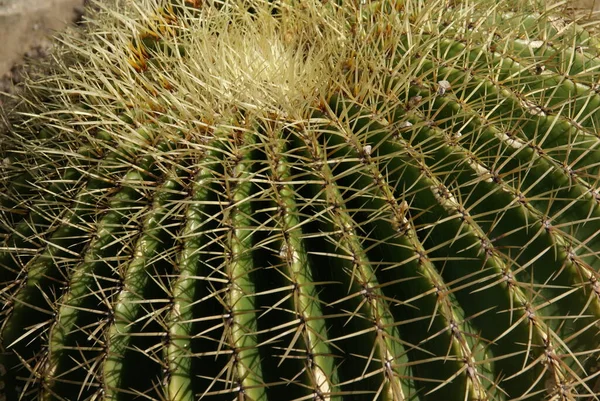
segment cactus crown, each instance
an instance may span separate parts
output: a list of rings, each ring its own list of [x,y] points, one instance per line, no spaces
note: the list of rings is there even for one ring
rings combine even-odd
[[[11,400],[336,400],[598,400],[600,395],[600,170],[600,68],[598,40],[580,27],[523,2],[447,1],[268,2],[260,1],[143,0],[100,5],[84,39],[71,31],[63,40],[48,76],[30,81],[10,115],[10,126],[0,143],[0,300],[0,398]]]

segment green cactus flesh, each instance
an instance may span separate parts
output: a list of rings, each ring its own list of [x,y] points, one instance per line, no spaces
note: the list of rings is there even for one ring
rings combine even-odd
[[[0,144],[0,400],[336,400],[455,401],[512,400],[600,400],[600,66],[598,38],[534,5],[477,2],[299,2],[218,2],[142,0],[98,8],[84,38],[73,31],[64,37],[46,76],[28,79],[22,96],[10,105],[9,124]]]

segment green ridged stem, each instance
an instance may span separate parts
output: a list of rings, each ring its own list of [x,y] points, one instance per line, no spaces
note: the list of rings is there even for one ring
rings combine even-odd
[[[586,63],[592,66],[597,65],[592,54],[586,50],[599,49],[600,43],[597,38],[589,33],[581,26],[573,22],[547,15],[496,15],[494,23],[501,27],[503,31],[513,33],[520,41],[514,41],[510,44],[516,46],[515,50],[523,50],[522,54],[516,51],[515,56],[534,57],[540,61],[544,61],[547,65],[559,68],[568,67],[566,72],[571,75],[579,75],[578,79],[585,79],[589,78],[583,72],[588,73],[593,80],[594,69],[584,67]],[[532,47],[532,42],[537,42],[546,42],[538,48],[539,43]],[[496,43],[503,43],[501,38],[497,38]],[[563,60],[572,58],[567,65]],[[565,57],[566,51],[572,52]]]
[[[457,400],[464,396],[470,399],[486,398],[488,384],[483,377],[489,374],[490,368],[487,363],[477,360],[483,357],[481,344],[472,341],[476,335],[454,297],[420,243],[416,233],[401,211],[395,210],[396,220],[392,225],[384,218],[377,224],[371,221],[377,217],[364,217],[369,223],[370,228],[380,252],[386,252],[388,261],[396,259],[398,265],[383,266],[381,274],[387,273],[386,282],[392,283],[396,280],[400,281],[394,288],[394,293],[404,294],[408,308],[405,313],[410,316],[411,310],[426,311],[435,318],[413,322],[411,326],[417,324],[422,326],[406,327],[402,337],[415,341],[422,340],[418,345],[436,355],[445,354],[448,358],[444,365],[450,365],[450,361],[460,362],[445,372],[443,377],[438,371],[435,376],[430,376],[426,370],[418,371],[423,377],[417,380],[417,386],[423,386],[422,380],[436,380],[438,385],[425,384],[429,392],[435,394],[439,390],[456,394]],[[356,194],[356,205],[366,212],[380,213],[395,195],[387,180],[378,167],[378,163],[385,161],[385,157],[380,160],[361,149],[361,143],[373,144],[373,153],[377,147],[377,127],[371,132],[371,120],[365,119],[366,125],[358,123],[353,129],[358,138],[348,142],[353,143],[352,156],[360,160],[362,164],[369,167],[368,172],[354,174],[341,180],[340,184],[354,182],[351,188],[367,188],[375,184],[380,195],[386,187],[388,193],[386,202],[374,194]],[[351,107],[346,108],[340,104],[333,105],[336,109],[340,109],[334,119],[340,127],[354,120],[353,114],[357,112]],[[415,355],[411,357],[428,359],[427,354]],[[350,127],[344,127],[344,137],[350,131]],[[410,251],[404,256],[397,254],[402,250]],[[446,387],[451,378],[455,387]],[[424,340],[421,333],[431,333]],[[402,238],[398,238],[397,231],[404,234]],[[400,278],[393,273],[401,274]],[[411,333],[419,333],[418,337]],[[374,203],[372,207],[367,206]]]
[[[82,179],[84,169],[89,168],[93,159],[101,156],[92,151],[87,147],[83,147],[75,155],[82,164],[78,167],[64,168],[64,172],[56,177],[51,175],[37,181],[28,173],[24,173],[14,181],[14,185],[33,192],[32,182],[36,182],[44,188],[37,188],[39,193],[28,193],[27,198],[21,201],[28,204],[25,210],[21,208],[8,213],[17,214],[16,218],[5,216],[2,220],[11,220],[11,224],[5,227],[7,232],[3,247],[0,251],[0,282],[10,286],[11,282],[16,283],[20,265],[25,265],[33,256],[37,250],[43,247],[42,243],[60,224],[61,216],[68,211],[67,205],[71,204],[73,196],[77,194],[85,183]],[[31,254],[21,256],[17,262],[12,253],[17,249],[21,251],[27,250]],[[113,160],[115,155],[106,157],[108,161]],[[8,206],[4,202],[2,207]],[[17,206],[13,205],[11,209]]]
[[[444,261],[444,269],[441,273],[444,281],[459,284],[467,277],[473,280],[478,276],[491,270],[497,274],[509,274],[509,270],[504,262],[499,257],[490,257],[485,252],[481,252],[476,248],[481,242],[489,239],[479,227],[468,219],[468,214],[462,222],[460,217],[463,212],[460,205],[439,195],[446,193],[447,189],[430,173],[425,177],[421,176],[419,169],[423,169],[424,165],[408,160],[401,181],[403,187],[412,187],[412,193],[407,197],[412,208],[427,211],[414,221],[417,225],[430,227],[425,244],[429,249],[434,249],[429,257],[434,260],[442,257],[450,252],[458,256]],[[517,291],[512,295],[509,290],[508,294],[495,294],[493,299],[498,303],[505,301],[507,307],[518,308],[518,305],[524,305],[523,301],[525,297]],[[528,336],[520,337],[514,332],[510,334],[512,340],[522,338],[526,344]],[[529,340],[536,344],[541,344],[540,338],[536,336]],[[481,311],[471,314],[463,313],[467,317],[477,316]],[[500,337],[485,337],[490,341],[498,341]],[[469,311],[468,304],[461,301],[461,305]],[[478,330],[483,330],[482,325],[477,325]],[[438,189],[438,193],[431,191],[432,188]],[[496,305],[494,309],[504,310]],[[488,314],[493,317],[493,310]],[[510,387],[510,382],[504,385]],[[500,323],[495,320],[494,325]],[[470,335],[466,331],[464,335]]]
[[[225,196],[222,213],[225,225],[228,229],[223,241],[224,261],[224,277],[228,280],[223,300],[225,309],[224,314],[225,323],[224,342],[231,351],[231,372],[234,378],[232,392],[243,395],[255,401],[263,401],[267,399],[260,363],[260,356],[258,352],[256,334],[257,330],[254,291],[255,285],[250,276],[255,268],[252,256],[252,240],[253,232],[251,216],[253,212],[252,205],[252,164],[251,155],[254,148],[252,134],[244,134],[244,143],[238,148],[231,149],[239,160],[225,166],[224,177],[224,189]]]
[[[525,231],[517,218],[508,218],[504,215],[502,221],[495,221],[491,229],[494,234],[509,233],[497,245],[511,248],[524,247],[517,252],[513,252],[511,256],[519,265],[535,259],[539,255],[536,270],[523,278],[542,284],[551,284],[555,286],[548,285],[548,298],[553,300],[546,310],[564,316],[573,316],[568,320],[563,321],[564,326],[572,324],[576,330],[586,330],[579,337],[584,344],[598,336],[599,330],[587,326],[593,322],[593,318],[577,317],[581,314],[593,316],[599,312],[600,298],[593,293],[595,271],[584,262],[594,260],[586,256],[585,248],[580,250],[580,245],[571,238],[585,238],[588,246],[594,247],[594,231],[590,224],[585,224],[587,219],[591,221],[598,217],[592,211],[598,207],[596,201],[583,198],[586,193],[583,189],[575,193],[575,184],[569,190],[567,186],[568,178],[560,177],[560,170],[553,174],[552,167],[545,164],[543,158],[538,161],[534,151],[529,148],[524,148],[517,154],[511,151],[513,158],[504,160],[507,171],[517,172],[512,181],[517,182],[520,177],[518,160],[529,160],[528,176],[520,181],[522,188],[527,188],[527,193],[522,193],[518,187],[515,191],[515,196],[509,203],[516,204],[523,202],[530,203],[539,210],[548,215],[551,220],[545,221],[537,227],[528,227],[530,223],[525,215],[520,220],[529,230]],[[535,240],[546,233],[545,224],[559,227],[568,222],[575,222],[571,225],[577,234],[568,233],[562,238],[570,238],[561,243],[549,238],[549,244],[545,246]],[[582,286],[589,288],[593,292],[576,291],[571,296],[563,297],[567,288],[578,288]],[[554,192],[554,188],[560,181],[567,190]],[[563,199],[581,199],[577,209],[573,202],[560,201]],[[544,194],[549,192],[551,200],[556,197],[555,203],[545,202]],[[511,174],[501,174],[504,182],[511,182]],[[490,152],[494,151],[489,140],[487,142]],[[480,154],[481,160],[486,161],[485,156]],[[568,208],[572,215],[563,212]],[[494,157],[498,157],[499,152],[494,152]],[[478,199],[474,193],[471,199]],[[537,233],[533,238],[531,232]]]
[[[488,159],[493,160],[495,173],[501,175],[503,180],[518,182],[522,188],[514,188],[519,202],[529,202],[549,218],[551,224],[559,226],[567,224],[576,232],[568,235],[585,242],[587,247],[593,247],[600,238],[594,238],[595,231],[584,222],[600,218],[598,201],[590,194],[588,189],[572,180],[563,170],[540,152],[523,145],[514,150],[516,145],[511,145],[511,140],[501,140],[502,132],[480,120],[479,116],[461,107],[451,94],[441,100],[436,98],[434,108],[440,117],[453,118],[440,125],[453,129],[467,126],[481,136],[472,139],[474,147],[485,144],[487,150],[476,152],[483,165],[489,165]],[[522,165],[529,165],[527,177],[521,178]],[[596,262],[593,258],[583,256],[582,260],[589,263]],[[562,183],[561,189],[553,190],[557,183]],[[464,115],[465,122],[461,121],[460,114]],[[501,166],[503,170],[496,171],[497,166]],[[568,203],[562,199],[574,199]],[[575,241],[574,246],[580,246]]]
[[[347,313],[337,317],[343,319],[343,326],[348,325],[356,332],[335,337],[330,332],[330,343],[356,341],[363,344],[355,346],[357,350],[367,351],[368,358],[351,371],[340,370],[341,394],[349,394],[344,385],[358,381],[365,388],[358,387],[352,392],[368,394],[387,400],[410,400],[413,392],[410,385],[399,378],[411,377],[407,362],[405,346],[412,346],[401,339],[389,305],[377,279],[375,272],[358,237],[359,229],[346,208],[342,195],[334,184],[336,179],[329,167],[325,155],[319,147],[315,146],[319,142],[319,138],[309,131],[298,133],[306,149],[306,157],[310,162],[310,168],[322,184],[318,186],[312,185],[312,196],[320,198],[321,208],[316,209],[316,214],[328,216],[319,229],[325,236],[321,241],[325,241],[322,251],[308,251],[317,255],[335,255],[328,261],[331,269],[335,269],[341,273],[330,278],[339,282],[349,295],[328,303],[328,307],[340,305]],[[367,377],[348,377],[361,371],[366,375],[372,362],[376,367],[376,375],[382,384],[378,386],[368,377],[375,373],[371,371]],[[337,344],[338,349],[345,349]],[[370,343],[374,344],[373,348],[369,347]]]
[[[473,244],[479,244],[481,240],[486,240],[489,245],[491,243],[490,239],[485,236],[484,232],[480,229],[475,221],[469,215],[468,209],[464,210],[460,204],[456,204],[454,200],[448,199],[446,200],[433,192],[433,198],[438,199],[434,204],[439,202],[439,205],[446,209],[457,211],[462,214],[464,223],[460,224],[457,228],[453,229],[448,228],[444,229],[440,228],[456,222],[456,218],[452,219],[442,219],[447,221],[443,224],[434,220],[428,223],[433,223],[440,227],[437,235],[436,242],[441,244],[445,243],[439,235],[443,233],[448,239],[450,247],[455,247],[458,249],[463,249],[461,253],[465,259],[461,265],[465,265],[468,259],[468,255],[466,251],[469,249],[473,249]],[[413,157],[415,157],[414,163],[406,162],[401,176],[394,177],[398,179],[407,179],[409,176],[408,172],[411,165],[414,170],[418,165],[421,170],[425,169],[425,176],[417,180],[424,183],[418,186],[414,183],[409,182],[404,186],[414,188],[415,193],[420,193],[419,197],[412,198],[412,202],[416,203],[414,207],[419,209],[428,211],[431,210],[431,204],[423,204],[422,202],[425,198],[425,194],[421,192],[429,192],[431,188],[440,188],[441,183],[433,184],[435,183],[425,183],[428,181],[436,181],[434,172],[427,172],[428,169],[419,161],[425,158],[422,156],[418,156],[419,153],[417,149],[411,148],[408,144],[404,144],[401,148],[398,143],[396,150],[397,153],[401,149],[409,149],[407,153]],[[496,263],[500,262],[496,269],[506,272],[507,271],[506,267],[502,269],[504,263],[495,257],[489,257],[486,252],[481,253],[477,252],[471,256],[474,260],[481,259],[483,265],[488,264],[496,258]],[[454,232],[461,231],[460,226],[466,223],[475,230],[472,236],[471,234],[472,241],[471,245],[464,235],[454,236],[451,234]],[[382,142],[375,137],[369,139],[365,141],[368,143],[378,143]],[[386,146],[380,149],[389,149],[393,143],[388,141]],[[396,159],[389,161],[388,167],[393,171],[392,164]],[[544,330],[539,332],[540,339],[545,338]],[[380,132],[384,135],[386,131],[384,127],[379,127]],[[414,177],[418,177],[419,173],[416,171],[410,174]],[[453,272],[456,268],[449,268],[443,271]],[[521,300],[527,299],[522,294],[517,298]],[[453,264],[453,259],[445,261],[449,265]],[[464,277],[469,277],[472,273],[466,273],[461,276]],[[431,216],[428,212],[422,217]],[[480,198],[474,195],[473,195],[474,200]],[[480,195],[485,197],[485,192]],[[498,300],[498,296],[492,298]],[[544,323],[538,322],[537,325]],[[453,281],[457,278],[453,279],[448,281]],[[462,197],[463,199],[467,199],[466,197]],[[459,245],[462,241],[463,245]],[[540,340],[539,344],[543,344]],[[418,217],[416,221],[420,220]],[[485,271],[483,268],[481,272]],[[448,167],[445,164],[444,167]],[[443,251],[441,254],[445,254]],[[460,275],[457,277],[460,279]],[[510,309],[512,310],[512,304]]]
[[[40,253],[26,259],[25,272],[13,282],[15,295],[7,294],[8,305],[13,305],[7,316],[3,318],[1,329],[3,346],[21,354],[29,352],[23,340],[38,330],[47,327],[52,321],[57,311],[54,305],[48,305],[49,297],[55,293],[55,288],[68,276],[69,266],[77,261],[80,257],[78,253],[85,245],[85,240],[89,235],[85,227],[93,221],[94,213],[98,211],[89,206],[101,204],[98,196],[105,196],[111,191],[111,180],[108,175],[123,169],[120,165],[123,159],[122,152],[115,151],[102,160],[86,186],[77,196],[71,209],[53,232],[46,247]],[[4,352],[0,357],[0,364],[9,365],[8,361],[16,356]],[[17,263],[11,254],[17,250],[9,250],[5,256],[10,262]],[[33,329],[23,332],[23,325],[25,321],[30,324]],[[7,380],[15,380],[13,372],[8,372]],[[23,224],[21,229],[26,233],[30,226]]]
[[[153,303],[160,304],[164,302],[159,299],[153,299],[153,293],[148,289],[156,273],[165,269],[160,264],[168,255],[164,253],[169,249],[170,239],[169,227],[177,226],[177,206],[184,193],[181,183],[187,174],[183,166],[176,171],[168,174],[166,180],[157,191],[151,209],[145,218],[141,236],[137,240],[133,253],[134,257],[125,269],[123,280],[123,287],[118,294],[116,304],[112,307],[113,321],[107,334],[108,343],[104,365],[102,382],[105,400],[118,400],[120,392],[143,391],[147,389],[142,387],[154,378],[145,374],[144,368],[152,361],[144,358],[134,358],[131,348],[140,347],[135,342],[137,331],[143,332],[146,325],[151,324],[154,308]],[[129,387],[136,375],[145,376],[141,388]],[[156,255],[166,255],[161,258]]]
[[[9,182],[7,186],[0,193],[0,214],[2,218],[0,229],[0,233],[5,235],[10,232],[10,228],[17,224],[18,221],[24,218],[27,213],[26,201],[33,195],[30,188],[29,182],[35,179],[30,172],[25,172]]]
[[[335,104],[338,114],[331,117],[341,131],[338,137],[346,137],[344,142],[351,143],[350,159],[358,159],[366,171],[358,171],[341,179],[341,187],[372,189],[365,193],[359,191],[351,198],[356,198],[353,202],[364,216],[360,220],[369,222],[367,230],[373,233],[374,245],[385,255],[389,265],[381,268],[379,274],[386,274],[384,281],[391,285],[385,287],[408,298],[405,302],[409,306],[405,312],[410,315],[412,310],[427,311],[436,318],[420,321],[421,328],[406,329],[402,336],[416,340],[420,337],[409,334],[429,332],[431,336],[424,340],[423,348],[433,350],[437,347],[436,354],[453,351],[455,360],[463,362],[451,379],[464,384],[460,391],[453,391],[459,400],[464,392],[471,399],[484,399],[489,396],[489,387],[492,380],[490,363],[483,360],[487,358],[483,345],[476,340],[477,336],[462,308],[458,306],[454,295],[446,285],[419,240],[416,232],[407,215],[408,205],[403,201],[399,204],[394,189],[384,175],[385,171],[380,170],[379,163],[386,159],[371,155],[379,145],[385,147],[383,141],[376,143],[382,135],[368,126],[373,122],[365,118],[366,124],[362,125],[359,117],[353,129],[346,125],[358,111],[350,105]],[[443,383],[429,390],[433,393],[442,387],[444,391],[449,391]],[[366,153],[361,143],[373,144],[372,149]],[[377,216],[389,208],[389,216]],[[347,138],[352,129],[354,138]],[[398,236],[398,232],[404,233],[402,237]],[[355,169],[345,168],[349,172]]]
[[[19,114],[0,144],[0,182],[8,197],[1,198],[0,226],[3,230],[0,258],[1,334],[0,399],[24,401],[232,400],[243,401],[422,401],[595,400],[600,397],[600,220],[600,157],[597,40],[575,25],[569,26],[522,3],[390,1],[350,2],[235,2],[219,5],[181,0],[175,4],[109,5],[99,22],[90,21],[90,35],[64,42],[55,61],[58,74],[33,83],[16,109]],[[79,155],[88,146],[99,159]]]
[[[47,390],[46,399],[50,399],[54,393],[64,391],[72,397],[82,395],[70,392],[68,384],[76,384],[78,380],[89,381],[84,371],[77,373],[85,364],[78,365],[77,358],[85,356],[72,353],[77,349],[75,340],[82,346],[83,338],[93,344],[98,336],[97,329],[87,333],[80,328],[98,326],[99,330],[107,323],[107,330],[114,319],[114,314],[104,310],[110,305],[93,305],[96,292],[107,295],[115,291],[115,287],[105,287],[102,282],[109,282],[115,275],[115,265],[119,260],[117,245],[126,250],[139,233],[137,227],[134,223],[135,215],[149,206],[143,200],[143,195],[138,188],[145,182],[151,182],[156,156],[149,155],[141,158],[135,167],[127,173],[123,179],[121,188],[110,202],[110,209],[98,223],[94,239],[85,253],[81,262],[75,268],[69,280],[68,291],[61,297],[55,320],[50,330],[49,353],[44,376]],[[104,349],[96,345],[88,345],[86,351],[102,358]],[[157,151],[165,151],[168,145],[164,143],[157,146]],[[73,379],[64,379],[67,374],[76,374]],[[110,251],[118,253],[109,257]]]
[[[294,337],[299,339],[293,344],[296,348],[301,346],[304,354],[302,365],[305,375],[301,383],[306,387],[306,395],[321,399],[327,397],[333,401],[341,401],[339,382],[332,348],[329,344],[326,321],[320,301],[303,238],[302,226],[297,203],[296,185],[290,171],[290,160],[286,153],[285,139],[278,136],[284,133],[272,128],[267,128],[267,139],[263,142],[266,152],[266,157],[270,170],[269,176],[272,183],[274,218],[275,227],[268,237],[270,241],[277,238],[274,248],[279,250],[278,256],[283,265],[281,274],[286,278],[281,283],[289,299],[289,316],[293,321],[285,320],[281,324],[287,328],[291,323],[295,323],[288,332],[295,332]],[[282,355],[277,364],[278,370],[285,359],[294,355],[290,346]],[[270,309],[258,319],[269,317]],[[280,302],[274,304],[279,307]]]
[[[480,188],[478,192],[470,191],[463,196],[465,206],[486,231],[512,233],[505,237],[506,241],[491,243],[489,237],[484,239],[485,252],[496,255],[502,247],[518,248],[527,243],[529,259],[522,254],[522,259],[526,262],[537,255],[543,255],[538,266],[558,267],[555,271],[560,270],[563,264],[572,265],[564,253],[560,254],[560,258],[554,260],[558,245],[565,242],[559,233],[544,226],[543,216],[528,203],[524,204],[519,203],[513,189],[504,182],[492,183],[492,174],[486,175],[478,168],[460,170],[455,177],[457,185],[468,189],[471,184]],[[417,135],[412,138],[415,142],[428,140],[430,149],[435,150],[434,159],[446,161],[445,167],[449,167],[449,162],[465,165],[472,165],[477,162],[472,159],[473,155],[451,143],[441,130],[428,129],[424,121],[415,116],[406,118],[414,124]],[[516,273],[505,270],[491,275],[485,281],[490,283],[482,286],[479,293],[500,289],[502,281],[514,286],[519,286]],[[495,338],[503,334],[497,317],[491,314],[489,319],[480,325],[487,338]],[[489,213],[483,201],[505,206],[498,210],[504,210],[500,219],[494,221],[493,227],[487,222]],[[505,366],[504,371],[508,373],[518,365],[508,360],[496,362]],[[537,238],[532,241],[520,227],[528,227],[528,231],[537,233]],[[501,343],[503,347],[511,347],[514,353],[518,351],[514,343],[509,343],[505,337]],[[499,300],[497,295],[482,296],[486,300]],[[408,130],[404,135],[407,141],[413,132]],[[489,301],[480,306],[494,306]],[[526,338],[525,332],[520,337]],[[501,190],[494,189],[499,185]],[[516,334],[513,329],[512,336]]]
[[[44,238],[44,234],[51,233],[53,228],[67,210],[63,204],[68,198],[61,202],[61,196],[68,195],[73,191],[77,191],[81,172],[73,168],[66,172],[59,182],[50,185],[47,189],[47,196],[42,196],[41,200],[37,200],[27,209],[26,214],[10,231],[9,237],[5,239],[6,245],[0,254],[0,282],[8,283],[17,277],[19,270],[17,261],[13,257],[14,250],[31,250],[31,258],[36,250],[42,247],[41,243],[37,240]],[[20,258],[20,263],[26,263],[28,257],[24,255]]]
[[[575,122],[582,127],[593,130],[597,129],[600,123],[596,118],[597,112],[600,108],[600,96],[589,87],[576,83],[564,76],[548,71],[537,74],[521,64],[518,58],[508,58],[497,52],[491,54],[488,50],[474,48],[465,55],[473,64],[473,68],[485,68],[493,71],[496,80],[518,93],[527,94],[528,100],[540,106],[544,110],[561,110],[561,114]],[[458,42],[448,40],[440,42],[440,51],[448,56],[465,53],[465,45]],[[481,57],[485,51],[485,60]],[[569,108],[562,108],[566,104]]]
[[[600,167],[595,161],[600,157],[600,153],[597,149],[600,145],[597,137],[588,132],[580,130],[563,117],[559,115],[544,115],[537,113],[533,113],[521,104],[516,93],[503,85],[499,86],[488,78],[471,75],[457,69],[448,67],[436,68],[431,61],[423,61],[423,72],[427,71],[427,76],[435,80],[435,75],[443,77],[453,83],[467,82],[466,86],[456,93],[455,97],[468,99],[472,102],[479,101],[476,105],[484,107],[485,113],[489,113],[488,119],[498,118],[503,119],[510,115],[511,119],[524,121],[522,129],[513,133],[519,138],[526,142],[533,141],[532,145],[544,147],[544,153],[556,160],[564,159],[564,168],[568,167],[575,173],[574,180],[587,182],[590,186],[596,185],[598,181],[597,177],[600,172]],[[530,133],[543,133],[534,136]],[[496,103],[490,100],[497,99]]]
[[[591,218],[597,218],[595,211],[598,207],[593,188],[585,182],[586,174],[573,174],[573,169],[557,163],[555,159],[548,157],[547,152],[538,150],[540,146],[547,146],[543,143],[531,147],[535,154],[534,160],[539,159],[542,166],[537,168],[543,175],[549,167],[555,170],[550,177],[543,179],[547,182],[554,178],[553,182],[556,182],[556,178],[564,171],[562,182],[569,182],[569,185],[565,186],[565,191],[575,191],[573,197],[587,203],[585,208],[577,209],[567,205],[566,208],[561,210],[558,205],[562,203],[560,199],[565,197],[557,195],[558,201],[549,203],[545,205],[542,202],[543,196],[538,201],[534,195],[532,202],[537,204],[538,209],[543,210],[549,215],[556,219],[558,224],[563,224],[567,222],[575,222],[575,226],[576,237],[588,240],[593,237],[594,232],[586,227],[585,222]],[[453,122],[451,125],[450,120],[442,122],[444,125],[456,129],[460,126],[462,131],[466,126],[476,126],[487,127],[488,121],[483,119],[480,115],[472,112],[470,108],[461,106],[458,101],[452,103],[447,97],[443,100],[439,99],[435,99],[436,105],[434,108],[437,114],[451,118]],[[553,137],[558,138],[563,138],[563,144],[566,142],[564,138],[572,138],[571,134],[565,135],[564,129],[564,121],[549,117],[530,116],[526,121],[527,126],[523,127],[523,132],[549,132],[553,131]],[[526,142],[519,141],[518,136],[513,145],[510,138],[506,138],[503,152],[507,157],[513,153],[515,149],[509,150],[520,144],[524,147],[528,146]],[[590,144],[587,142],[592,142],[594,148],[598,143],[598,139],[588,138],[582,145],[581,151],[589,154],[589,158],[593,159],[597,151],[589,148]],[[504,134],[496,129],[495,135],[484,135],[481,139],[477,139],[481,147],[487,147],[490,140],[498,143],[498,137]],[[512,102],[510,114],[514,114],[513,119],[523,118],[525,112],[519,113],[519,107]],[[532,160],[528,158],[528,149],[514,155],[518,158],[524,160]],[[503,115],[502,111],[507,109],[496,106],[492,112],[499,118]],[[483,96],[483,91],[476,90],[470,93],[471,97]],[[581,211],[577,216],[569,216],[564,214],[567,209],[571,214],[574,210]],[[466,123],[462,125],[455,122],[464,114]],[[576,149],[568,152],[581,160],[583,157],[579,155]],[[493,88],[485,87],[487,97],[495,92]],[[488,155],[497,159],[500,157],[490,150]],[[423,95],[420,91],[416,90],[411,93],[415,96]],[[434,98],[428,92],[424,92],[425,98]],[[595,258],[584,258],[588,263],[593,262]],[[533,138],[524,138],[524,141],[535,139]],[[494,127],[484,128],[490,130],[494,130]],[[485,160],[485,156],[479,155],[481,159]],[[560,214],[552,213],[558,209]],[[546,145],[551,146],[555,144],[550,142]],[[587,245],[593,247],[592,243]],[[461,94],[457,92],[457,97]],[[442,105],[444,101],[447,105]],[[452,108],[448,112],[447,108]],[[527,184],[522,185],[527,188]],[[424,63],[425,67],[429,64]],[[593,181],[592,185],[597,184]],[[505,101],[506,97],[501,100]],[[422,104],[426,105],[427,101]],[[569,131],[568,125],[566,130]],[[596,163],[589,165],[594,166]],[[539,118],[539,122],[535,122]],[[479,120],[483,120],[480,124]],[[498,161],[497,164],[502,165]],[[508,168],[505,164],[504,168]]]
[[[505,233],[512,233],[498,244],[510,248],[526,247],[527,252],[518,253],[516,260],[529,261],[537,255],[543,255],[539,260],[539,265],[548,269],[537,269],[542,275],[536,274],[535,281],[542,285],[550,280],[557,281],[556,272],[562,272],[561,283],[557,282],[554,291],[548,286],[548,293],[555,293],[549,298],[558,297],[570,286],[578,287],[583,284],[592,291],[587,294],[582,291],[557,302],[554,307],[562,305],[559,309],[563,315],[574,314],[573,319],[578,316],[577,313],[586,314],[586,310],[594,314],[598,313],[598,298],[595,288],[595,273],[583,262],[591,257],[585,257],[585,250],[582,257],[569,254],[567,245],[571,240],[571,235],[567,236],[563,234],[553,238],[545,232],[551,230],[558,235],[557,228],[553,228],[553,222],[548,226],[544,217],[540,218],[540,212],[536,212],[535,218],[530,213],[511,215],[509,204],[518,205],[522,199],[518,197],[518,190],[506,190],[514,194],[513,197],[501,202],[492,202],[497,205],[506,205],[498,210],[507,210],[500,221],[494,220],[494,224],[485,230],[491,229],[498,235]],[[431,100],[431,108],[440,119],[452,116],[452,120],[445,121],[442,125],[456,132],[460,132],[466,124],[473,124],[480,117],[461,108],[453,98],[453,94],[448,94],[443,98]],[[468,136],[463,136],[455,142],[469,144],[473,152],[478,148],[486,148],[490,159],[499,158],[501,154],[511,154],[514,159],[520,158],[521,154],[515,154],[509,146],[498,140],[498,133],[489,132],[494,128],[481,123],[482,130],[473,129],[469,132],[478,132],[481,136],[474,139]],[[465,193],[462,197],[466,206],[475,201],[480,205],[476,209],[481,210],[482,216],[487,216],[480,199],[492,201],[494,197],[498,197],[498,190],[496,196],[489,196],[494,191],[491,185],[486,189],[476,192],[474,188]],[[585,318],[579,318],[573,321],[578,329],[586,329],[586,334],[580,336],[582,344],[594,340],[596,331],[587,326],[593,321]],[[580,238],[586,238],[589,244],[594,232],[589,231],[576,235]],[[523,156],[523,161],[532,160],[531,149],[526,148],[522,151],[530,154]],[[487,163],[487,158],[480,150],[477,156],[483,165]],[[455,123],[460,114],[464,114],[466,123]],[[424,136],[419,143],[431,142],[431,136]],[[495,151],[492,142],[503,148],[502,152]],[[453,105],[452,112],[440,112],[445,107],[449,107]],[[433,95],[426,93],[422,93],[425,99],[434,99]],[[535,195],[528,195],[525,199],[534,198],[530,202],[536,205]],[[535,241],[529,237],[531,232],[538,233]],[[470,181],[472,185],[481,180],[475,176]],[[531,226],[536,217],[539,222],[536,226]],[[443,168],[453,168],[446,161]],[[506,182],[510,181],[506,175],[500,172]],[[543,172],[547,172],[548,168],[544,167],[540,176],[544,177]],[[558,217],[559,222],[572,220]],[[547,239],[545,245],[541,240],[540,236]],[[442,158],[434,158],[440,160],[447,160],[447,155]],[[538,209],[543,211],[549,209],[543,206]],[[518,228],[527,226],[527,231]],[[575,301],[577,306],[573,310],[572,306]],[[430,147],[436,148],[435,142]],[[423,110],[428,106],[426,101]],[[462,171],[456,166],[456,171]],[[490,173],[490,179],[495,176]],[[529,168],[530,174],[534,170]],[[468,180],[464,185],[468,187]],[[449,153],[457,150],[448,150]],[[425,125],[422,121],[419,125]],[[507,168],[511,172],[509,164]]]
[[[214,225],[215,218],[211,216],[217,204],[218,175],[223,173],[221,166],[223,154],[222,146],[217,142],[207,149],[202,156],[203,161],[198,168],[191,191],[191,201],[186,214],[186,223],[180,238],[184,245],[181,254],[177,277],[173,285],[173,303],[167,319],[169,327],[169,341],[164,352],[169,374],[167,388],[169,401],[191,401],[196,399],[193,376],[194,358],[192,357],[193,329],[201,327],[199,322],[194,326],[196,320],[194,307],[197,303],[201,306],[211,299],[209,288],[211,281],[218,283],[225,280],[217,276],[211,277],[211,270],[202,260],[210,257],[210,236],[208,232]],[[214,355],[207,355],[204,366],[214,363]],[[199,289],[198,286],[205,281],[206,285]],[[211,321],[221,317],[217,315],[215,319],[205,319]],[[204,330],[199,329],[201,336]]]
[[[564,49],[565,44],[559,41],[549,40],[541,40],[537,38],[533,38],[528,43],[527,41],[506,43],[498,42],[493,44],[498,48],[506,48],[508,54],[513,54],[519,59],[524,59],[534,65],[539,67],[536,72],[541,71],[540,73],[547,69],[556,74],[567,74],[574,83],[587,86],[591,89],[595,86],[600,75],[600,64],[596,58],[590,54],[585,52],[578,44],[572,43],[576,46],[571,46],[571,43],[567,43]]]

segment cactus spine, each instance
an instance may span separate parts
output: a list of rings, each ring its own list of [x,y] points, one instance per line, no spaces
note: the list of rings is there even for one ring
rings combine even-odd
[[[219,2],[143,0],[100,7],[84,38],[68,33],[46,77],[28,80],[23,96],[15,102],[0,147],[0,299],[0,396],[7,400],[317,400],[472,401],[600,399],[600,138],[600,80],[597,37],[530,4],[437,1],[285,2],[241,1]]]

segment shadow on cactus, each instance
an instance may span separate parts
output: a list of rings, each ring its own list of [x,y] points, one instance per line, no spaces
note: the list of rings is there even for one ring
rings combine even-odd
[[[24,94],[10,106],[9,127],[0,144],[0,300],[0,399],[4,400],[332,400],[458,401],[509,400],[600,400],[600,138],[600,68],[598,38],[540,8],[506,3],[393,1],[331,2],[218,2],[142,0],[101,5],[84,37],[73,32],[63,37],[47,76],[27,81]]]

